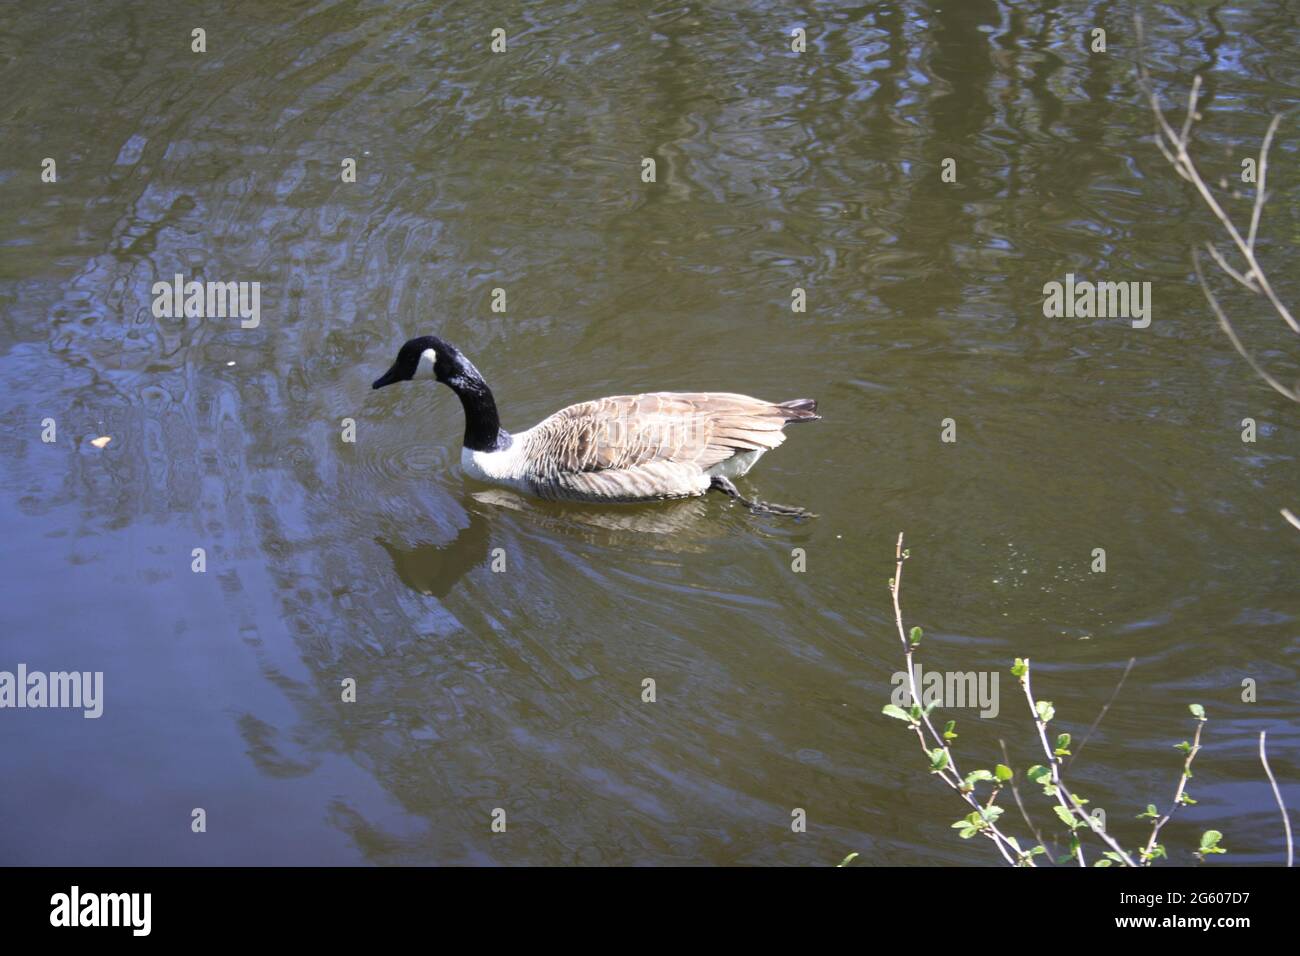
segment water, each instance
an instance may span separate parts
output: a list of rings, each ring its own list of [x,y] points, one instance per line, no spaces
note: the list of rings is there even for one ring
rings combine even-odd
[[[1262,728],[1290,805],[1297,806],[1297,536],[1277,512],[1298,505],[1296,408],[1256,380],[1216,326],[1190,274],[1189,248],[1217,235],[1214,221],[1158,155],[1132,75],[1132,7],[1122,3],[613,4],[209,3],[194,7],[117,1],[15,9],[0,27],[0,537],[0,669],[104,671],[104,713],[0,711],[0,862],[16,863],[832,864],[856,850],[864,863],[994,863],[992,848],[949,829],[963,808],[930,776],[903,726],[879,715],[901,663],[887,587],[899,530],[912,550],[902,596],[908,623],[924,626],[926,669],[1002,671],[1000,716],[958,710],[959,756],[970,769],[1000,760],[1000,737],[1019,770],[1042,758],[1007,667],[1016,655],[1035,661],[1035,687],[1078,743],[1133,656],[1137,665],[1068,776],[1129,846],[1146,836],[1132,814],[1172,798],[1192,701],[1210,712],[1192,795],[1162,837],[1180,864],[1211,825],[1232,852],[1212,865],[1281,861],[1281,822],[1254,752]],[[811,523],[751,515],[716,497],[657,506],[591,508],[529,501],[469,484],[457,472],[462,415],[452,394],[425,384],[370,391],[405,337],[433,331],[462,347],[493,384],[506,427],[521,429],[569,402],[643,390],[724,390],[820,401],[825,421],[797,429],[743,483],[752,494],[819,512]],[[1207,83],[1198,147],[1209,176],[1236,176],[1274,112],[1296,105],[1298,26],[1290,3],[1145,5],[1151,66],[1171,102],[1199,70]],[[1153,322],[1043,318],[1043,285],[1066,277],[1153,282]],[[261,321],[154,318],[152,282],[188,278],[261,283]],[[1279,294],[1300,304],[1288,257],[1298,230],[1294,123],[1282,125],[1263,235]],[[1226,292],[1245,333],[1274,367],[1294,378],[1294,343],[1256,303]],[[1108,30],[1108,53],[1087,52],[1095,26]],[[487,51],[496,26],[508,31],[507,54]],[[58,184],[40,183],[44,157],[57,159]],[[796,26],[810,33],[806,54],[788,50]],[[657,183],[641,183],[641,158],[657,159]],[[193,28],[207,29],[207,54],[190,52]],[[940,182],[942,159],[956,159],[957,183]],[[807,313],[791,312],[793,288],[807,290]],[[357,160],[357,182],[341,182],[342,159]]]

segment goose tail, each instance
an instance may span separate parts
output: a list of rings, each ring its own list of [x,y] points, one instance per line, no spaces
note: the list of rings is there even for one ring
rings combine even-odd
[[[779,408],[786,410],[786,421],[791,422],[800,422],[821,420],[821,416],[817,414],[817,399],[801,398],[778,403]]]

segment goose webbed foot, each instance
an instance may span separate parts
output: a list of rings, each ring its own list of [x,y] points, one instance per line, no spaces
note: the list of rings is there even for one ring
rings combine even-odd
[[[710,489],[721,491],[756,514],[769,514],[801,518],[815,518],[817,515],[801,507],[784,505],[745,498],[730,479],[720,476],[713,476],[711,480]]]

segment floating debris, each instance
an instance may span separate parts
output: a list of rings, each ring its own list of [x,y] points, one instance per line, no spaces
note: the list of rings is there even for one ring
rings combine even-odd
[[[112,440],[111,436],[103,436],[92,439],[90,443],[97,448],[105,448]]]

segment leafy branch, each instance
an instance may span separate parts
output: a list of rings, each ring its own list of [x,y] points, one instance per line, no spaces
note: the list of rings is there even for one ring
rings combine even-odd
[[[979,835],[990,840],[1008,865],[1036,867],[1035,857],[1048,854],[1042,835],[1026,811],[1003,743],[1003,762],[995,765],[994,770],[978,769],[963,776],[955,758],[956,722],[949,720],[940,732],[931,716],[937,702],[925,706],[917,684],[916,654],[923,637],[921,627],[905,628],[901,605],[901,587],[905,560],[909,558],[901,532],[897,539],[895,576],[889,581],[897,632],[905,660],[908,695],[905,707],[891,702],[883,707],[882,714],[904,722],[915,735],[930,770],[965,802],[972,811],[951,824],[963,840]],[[1028,659],[1017,658],[1011,672],[1022,688],[1046,762],[1029,767],[1024,775],[1054,801],[1053,809],[1068,838],[1069,851],[1055,861],[1087,866],[1082,837],[1090,832],[1105,847],[1093,866],[1121,865],[1135,867],[1168,856],[1156,837],[1178,806],[1194,803],[1186,790],[1193,760],[1200,749],[1201,731],[1207,719],[1202,705],[1192,703],[1190,710],[1197,723],[1193,742],[1175,745],[1186,755],[1172,806],[1161,816],[1153,804],[1140,817],[1155,821],[1145,846],[1129,852],[1106,831],[1102,814],[1089,814],[1085,808],[1088,801],[1071,790],[1062,776],[1064,759],[1071,756],[1072,735],[1059,732],[1052,741],[1047,727],[1057,716],[1053,702],[1034,698]],[[996,801],[1006,787],[1010,788],[1020,813],[1037,842],[1022,850],[1019,840],[1000,829],[999,820],[1004,811]],[[1195,856],[1224,853],[1219,830],[1205,831]],[[978,789],[981,784],[989,784],[987,796],[981,799]],[[840,865],[848,865],[856,855],[851,854]]]
[[[994,804],[1002,786],[1012,778],[1010,769],[999,764],[995,772],[978,770],[963,778],[950,749],[950,740],[955,739],[954,722],[949,723],[941,735],[929,718],[932,707],[924,708],[916,685],[914,656],[923,636],[920,627],[912,627],[910,634],[904,628],[900,600],[904,562],[910,555],[903,547],[904,534],[900,533],[897,540],[895,576],[889,582],[898,633],[906,661],[911,705],[905,710],[892,703],[883,708],[883,714],[905,721],[914,732],[929,764],[930,771],[956,792],[973,810],[953,825],[964,839],[980,834],[990,839],[1008,864],[1034,866],[1033,856],[1046,850],[1040,847],[1023,852],[1016,841],[1002,833],[996,823],[1003,810]],[[992,780],[996,785],[983,806],[975,796],[976,783]],[[935,746],[931,747],[927,741],[926,730]]]

